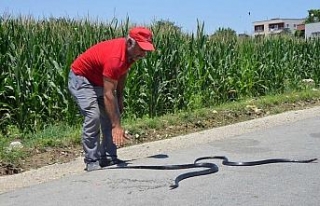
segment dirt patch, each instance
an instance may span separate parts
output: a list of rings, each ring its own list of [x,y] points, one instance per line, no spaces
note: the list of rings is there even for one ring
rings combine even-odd
[[[82,152],[82,147],[80,146],[75,146],[77,147],[69,148],[49,148],[44,151],[42,151],[36,150],[29,153],[29,156],[24,159],[20,161],[20,163],[16,165],[3,163],[0,163],[0,176],[17,174],[31,169],[36,169],[41,167],[58,163],[65,163],[70,161],[80,156]]]
[[[23,171],[22,170],[21,168],[14,166],[16,165],[10,164],[0,163],[0,176],[6,175],[10,175],[17,174]]]

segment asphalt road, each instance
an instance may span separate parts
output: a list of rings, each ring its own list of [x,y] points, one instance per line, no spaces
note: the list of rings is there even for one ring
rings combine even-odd
[[[0,194],[0,206],[29,206],[75,205],[79,206],[96,205],[163,205],[167,206],[174,205],[220,205],[227,206],[244,205],[249,206],[253,205],[314,206],[320,204],[320,163],[280,163],[247,167],[233,167],[222,165],[220,160],[211,160],[220,167],[217,173],[190,178],[182,181],[177,189],[170,190],[169,186],[177,175],[185,172],[194,171],[198,169],[168,171],[111,169],[86,173],[82,173],[64,177],[59,179],[18,189]],[[240,133],[222,138],[203,141],[198,144],[191,144],[187,147],[179,149],[144,157],[131,161],[132,165],[159,165],[192,163],[196,158],[204,156],[224,155],[228,157],[230,161],[249,161],[273,158],[303,159],[320,158],[320,117],[307,118],[266,128],[264,127],[248,132],[240,132],[242,128],[238,127]],[[196,143],[199,135],[195,133],[187,137]],[[233,127],[233,132],[237,133],[237,127]],[[211,131],[200,133],[206,135]]]

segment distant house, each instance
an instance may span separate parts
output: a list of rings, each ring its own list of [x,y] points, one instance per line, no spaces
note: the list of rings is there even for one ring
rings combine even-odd
[[[320,22],[315,22],[317,23],[311,23],[305,24],[305,37],[306,39],[313,38],[320,38]]]
[[[302,24],[298,24],[297,26],[297,30],[301,31],[305,31],[305,25],[303,22]]]
[[[266,36],[274,34],[278,34],[284,32],[289,32],[294,33],[297,29],[298,25],[303,24],[305,20],[306,19],[297,19],[279,18],[276,18],[268,20],[258,21],[253,22],[254,31],[253,35],[256,36],[261,35]]]

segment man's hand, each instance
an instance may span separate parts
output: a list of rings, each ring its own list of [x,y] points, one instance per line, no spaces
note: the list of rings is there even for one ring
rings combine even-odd
[[[124,145],[125,144],[125,140],[129,140],[130,138],[126,136],[124,129],[120,127],[115,127],[112,129],[112,133],[113,141],[117,147],[118,148]]]

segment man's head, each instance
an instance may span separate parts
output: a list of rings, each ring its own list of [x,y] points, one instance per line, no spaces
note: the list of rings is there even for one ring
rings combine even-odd
[[[144,57],[146,54],[146,52],[154,51],[155,49],[152,42],[152,32],[148,29],[144,27],[133,27],[129,32],[129,34],[127,40],[128,55],[129,61],[135,61],[139,59]]]
[[[155,49],[152,42],[152,32],[148,29],[144,27],[134,27],[136,28],[132,28],[129,32],[129,36],[136,41],[141,48],[142,50],[149,51],[154,51]]]

